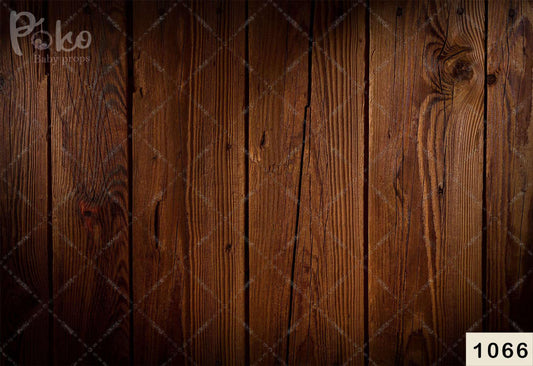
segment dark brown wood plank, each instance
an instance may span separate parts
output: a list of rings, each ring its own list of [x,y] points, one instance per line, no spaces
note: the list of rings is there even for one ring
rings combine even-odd
[[[289,324],[290,298],[290,284],[296,220],[298,187],[300,175],[300,163],[302,151],[303,115],[308,98],[308,64],[309,42],[307,36],[291,25],[282,12],[286,14],[299,24],[304,32],[309,33],[311,10],[311,3],[282,1],[265,7],[261,1],[251,1],[249,9],[249,15],[257,13],[255,20],[250,23],[249,42],[250,86],[249,90],[250,110],[250,200],[249,204],[250,242],[250,326],[254,334],[250,338],[250,362],[266,364],[285,362],[287,349],[287,332]]]
[[[310,104],[307,113],[305,148],[303,163],[300,212],[300,231],[297,244],[294,274],[293,311],[291,327],[289,363],[363,365],[364,323],[364,235],[363,218],[364,196],[364,101],[365,57],[365,8],[363,4],[339,1],[335,2],[317,2],[314,12],[313,36],[315,41],[312,51],[311,84]]]
[[[245,28],[239,28],[245,21],[245,3],[183,2],[167,13],[174,2],[134,3],[134,15],[140,22],[134,24],[135,39],[143,37],[135,51],[134,64],[133,151],[134,161],[133,207],[134,211],[134,300],[140,303],[135,315],[135,344],[145,349],[135,354],[135,361],[141,363],[161,363],[167,361],[181,365],[187,360],[202,364],[244,364],[246,345],[244,251],[245,145],[244,122],[245,92]],[[168,17],[149,32],[144,32],[159,16]]]
[[[0,364],[42,364],[49,361],[49,313],[46,306],[49,301],[48,231],[47,218],[48,183],[47,130],[48,126],[47,97],[48,78],[44,64],[34,62],[34,56],[44,56],[44,52],[34,50],[30,36],[19,39],[21,55],[15,53],[10,40],[10,11],[31,12],[37,21],[44,16],[42,3],[30,1],[1,3],[0,10],[1,45],[0,57],[0,266]],[[28,17],[22,17],[17,24],[22,27],[22,21],[29,23]]]
[[[533,165],[533,130],[531,124],[533,49],[533,4],[528,1],[489,1],[488,12],[487,118],[487,174],[486,178],[487,220],[487,293],[488,331],[533,331],[533,321],[530,306],[533,300]]]
[[[190,323],[195,335],[187,351],[197,363],[205,364],[220,364],[243,363],[245,358],[246,330],[244,326],[245,279],[244,234],[245,162],[244,145],[245,69],[242,61],[245,55],[245,36],[243,28],[239,28],[245,21],[245,7],[243,2],[219,3],[212,2],[204,3],[191,2],[191,11],[200,17],[210,28],[198,21],[191,27],[191,43],[193,51],[193,64],[201,64],[209,57],[209,62],[198,72],[192,71],[190,83],[185,87],[185,92],[191,96],[191,108],[189,112],[189,163],[185,175],[188,186],[188,193],[189,230],[191,237],[189,249],[190,266],[193,277],[191,285]],[[215,32],[219,42],[213,42],[214,35],[210,30]],[[226,43],[227,47],[221,47],[220,41]]]
[[[126,90],[127,68],[124,2],[62,2],[60,6],[50,6],[50,23],[54,28],[57,20],[62,20],[62,33],[73,32],[73,39],[84,29],[92,34],[92,44],[87,48],[66,52],[51,48],[51,56],[61,58],[57,63],[51,63],[51,99],[54,247],[53,260],[54,312],[54,358],[59,363],[77,362],[123,364],[129,362],[129,288],[128,207]]]
[[[437,361],[445,364],[461,364],[464,351],[464,332],[481,330],[482,294],[482,235],[484,64],[484,2],[441,2],[385,2],[371,2],[370,39],[369,214],[369,324],[370,358],[378,364],[394,362],[399,363],[429,364]]]
[[[174,2],[168,1],[134,2],[133,7],[134,30],[133,38],[136,42],[134,54],[133,133],[132,139],[133,149],[133,270],[134,298],[137,308],[134,312],[134,355],[136,364],[161,364],[171,358],[175,364],[185,363],[188,359],[180,348],[191,335],[190,322],[191,312],[190,303],[191,279],[189,264],[190,235],[187,222],[187,184],[179,175],[187,168],[189,153],[188,145],[189,131],[189,98],[179,89],[179,85],[186,85],[191,75],[192,54],[190,28],[194,22],[189,12],[182,6],[172,6]],[[166,19],[150,30],[150,28],[163,14]]]

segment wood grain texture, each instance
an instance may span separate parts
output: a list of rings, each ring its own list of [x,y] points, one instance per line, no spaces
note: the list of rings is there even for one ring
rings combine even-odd
[[[250,126],[250,200],[249,204],[250,242],[250,326],[254,334],[250,338],[250,362],[262,364],[283,363],[287,357],[287,333],[289,325],[291,271],[298,206],[297,202],[303,132],[303,115],[308,99],[308,64],[309,40],[303,32],[309,33],[311,10],[311,2],[291,2],[285,1],[264,7],[263,2],[251,1],[249,11],[250,15],[258,13],[256,20],[250,24],[249,41],[250,86],[249,90],[250,110],[249,114]],[[284,13],[300,25],[302,33],[290,24]]]
[[[61,59],[51,64],[51,100],[53,199],[53,237],[54,247],[53,260],[54,312],[54,358],[59,363],[77,362],[123,364],[129,361],[129,303],[128,208],[126,91],[127,70],[126,39],[122,32],[125,28],[125,3],[103,1],[90,3],[70,2],[50,7],[50,22],[55,28],[56,20],[61,20],[63,32],[72,31],[75,36],[84,29],[92,33],[92,44],[88,49],[60,53],[52,46],[50,55]],[[74,57],[89,57],[85,61]]]
[[[134,311],[135,364],[161,364],[172,357],[173,363],[183,363],[188,360],[181,348],[191,334],[189,313],[191,277],[189,273],[189,255],[190,236],[187,225],[186,184],[180,177],[188,162],[189,112],[189,100],[178,87],[190,78],[192,53],[189,32],[192,22],[190,13],[182,6],[172,7],[173,2],[156,2],[136,2],[133,6],[134,29],[133,38],[136,42],[134,51],[133,136],[133,269],[134,299],[138,310]],[[151,30],[151,26],[163,15],[167,18]]]
[[[245,91],[245,36],[242,25],[245,20],[245,3],[185,2],[168,11],[175,2],[134,3],[134,19],[147,18],[134,24],[135,39],[143,37],[135,51],[134,66],[133,177],[134,217],[134,299],[141,304],[135,315],[135,344],[142,349],[135,353],[135,361],[141,363],[169,363],[182,364],[187,361],[203,364],[242,364],[245,358],[246,336],[244,305],[245,301],[244,251],[245,145],[244,123]],[[159,16],[169,18],[144,34]]]
[[[0,364],[190,364],[415,365],[464,363],[464,338],[467,331],[532,331],[533,273],[533,129],[531,125],[533,54],[533,1],[524,0],[225,1],[162,0],[122,1],[6,1],[0,2]],[[9,12],[12,8],[47,18],[43,29],[51,32],[54,42],[49,50],[35,50],[30,36],[21,40],[22,57],[10,47]],[[57,50],[56,19],[62,21],[62,35],[88,30],[92,36],[90,48],[68,52]]]
[[[202,63],[217,52],[201,71],[191,75],[191,81],[185,88],[185,92],[190,95],[189,126],[190,135],[188,140],[189,160],[185,177],[188,187],[187,195],[188,227],[191,237],[189,250],[190,266],[193,277],[191,284],[190,324],[195,336],[187,352],[199,363],[217,364],[244,363],[246,337],[244,305],[245,301],[244,242],[245,155],[244,150],[245,69],[243,63],[245,47],[245,35],[241,26],[245,20],[245,6],[242,2],[222,3],[209,2],[202,4],[192,2],[191,11],[205,21],[209,28],[197,21],[191,28],[191,42],[193,50],[193,64]],[[218,36],[216,41],[210,29]]]
[[[34,63],[34,56],[45,55],[33,48],[29,37],[21,38],[19,42],[22,55],[16,55],[11,46],[9,33],[10,11],[31,11],[39,20],[43,15],[42,4],[35,2],[12,2],[3,2],[0,8],[0,42],[2,46],[0,53],[0,263],[0,364],[34,364],[46,362],[49,356],[49,313],[46,307],[49,301],[47,199],[48,184],[47,179],[48,160],[47,155],[47,131],[48,127],[47,98],[48,79],[44,64]],[[18,22],[18,26],[29,19],[25,17]]]
[[[487,291],[488,331],[533,331],[533,319],[529,305],[533,300],[533,156],[532,100],[533,36],[533,4],[527,1],[490,1],[488,9],[487,122],[487,173],[486,177],[487,223]]]
[[[377,363],[425,364],[437,361],[447,364],[461,364],[464,350],[464,331],[481,330],[482,302],[482,247],[483,142],[484,58],[484,2],[408,2],[384,3],[371,1],[370,48],[369,215],[369,321],[370,359]]]
[[[351,2],[339,2],[331,3],[317,2],[314,10],[313,29],[314,45],[312,49],[311,92],[307,113],[306,134],[302,171],[299,232],[294,262],[294,284],[291,329],[288,360],[290,364],[363,364],[364,324],[364,269],[363,265],[364,249],[363,205],[364,199],[364,94],[365,62],[365,6]]]

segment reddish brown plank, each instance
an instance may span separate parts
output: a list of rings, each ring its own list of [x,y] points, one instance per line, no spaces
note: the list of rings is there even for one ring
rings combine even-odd
[[[533,181],[533,129],[531,124],[533,49],[533,7],[530,1],[489,1],[488,7],[487,124],[487,174],[486,178],[487,222],[487,293],[488,331],[533,331],[533,322],[530,306],[533,300]]]
[[[133,150],[134,270],[134,301],[140,303],[135,315],[135,344],[146,348],[135,354],[136,363],[183,363],[187,360],[201,364],[244,364],[246,346],[244,253],[245,143],[244,124],[245,88],[245,34],[242,25],[245,20],[245,3],[184,2],[167,12],[174,2],[134,3],[134,15],[140,22],[134,24],[135,40],[142,38],[135,51],[134,61]],[[148,29],[159,15],[166,20]]]
[[[189,162],[185,176],[188,184],[187,203],[189,214],[188,226],[191,237],[189,250],[190,266],[193,277],[191,282],[190,325],[196,335],[187,351],[197,363],[244,363],[246,336],[244,306],[245,299],[244,252],[244,226],[245,170],[244,137],[245,71],[243,63],[245,43],[245,35],[241,26],[245,20],[245,8],[243,2],[219,3],[202,3],[191,2],[191,11],[202,19],[209,27],[197,21],[191,28],[191,43],[193,51],[193,65],[203,63],[209,56],[209,62],[198,72],[192,71],[190,83],[185,87],[185,92],[191,96],[191,108],[189,112]],[[219,42],[212,41],[214,36],[210,30],[216,33]],[[221,41],[229,47],[221,47]]]
[[[191,335],[189,298],[192,277],[189,272],[189,254],[190,236],[187,223],[187,186],[180,176],[188,165],[189,111],[189,99],[178,87],[190,79],[192,58],[190,28],[194,21],[187,9],[170,1],[134,2],[133,9],[134,28],[133,37],[136,43],[134,50],[133,136],[133,261],[134,300],[137,308],[134,312],[134,355],[136,364],[161,364],[171,358],[173,363],[182,364],[187,361],[187,356],[181,348]],[[165,16],[164,21],[157,23],[159,16]]]
[[[62,2],[60,6],[50,6],[50,21],[54,28],[57,20],[62,20],[62,33],[73,32],[73,38],[85,29],[92,34],[92,44],[87,48],[66,52],[51,48],[51,56],[60,58],[59,62],[51,63],[51,100],[54,251],[53,255],[54,317],[54,357],[58,363],[88,362],[127,363],[129,359],[129,304],[128,207],[126,90],[127,68],[124,2]]]
[[[287,332],[289,325],[291,271],[297,213],[297,200],[303,132],[303,114],[308,98],[308,63],[309,41],[306,35],[291,25],[284,13],[300,25],[304,33],[310,32],[311,3],[282,1],[272,5],[252,0],[249,10],[250,15],[257,14],[249,29],[250,99],[250,201],[249,205],[250,239],[250,324],[253,334],[250,338],[250,361],[265,364],[284,362],[287,358]]]
[[[481,330],[482,292],[482,243],[484,67],[484,26],[485,10],[483,2],[439,1],[424,2],[406,1],[393,2],[371,2],[370,39],[369,222],[369,322],[370,358],[378,364],[394,362],[421,364],[437,362],[445,364],[461,364],[464,351],[464,332]]]
[[[31,12],[37,21],[43,17],[43,3],[30,1],[17,2],[11,1],[0,4],[1,49],[0,54],[0,242],[0,364],[41,364],[49,361],[49,313],[46,306],[49,302],[48,229],[47,221],[48,199],[48,164],[46,135],[48,126],[47,99],[48,79],[44,64],[34,62],[34,56],[44,56],[44,52],[36,51],[31,43],[31,36],[19,39],[21,55],[15,53],[10,40],[10,11]],[[29,23],[29,19],[24,16],[16,23],[19,27]]]
[[[311,78],[311,94],[307,114],[305,148],[303,159],[300,210],[300,230],[295,253],[294,282],[289,358],[290,364],[363,364],[364,324],[364,229],[363,224],[364,190],[364,102],[365,56],[365,8],[362,3],[340,2],[317,2],[314,12]]]

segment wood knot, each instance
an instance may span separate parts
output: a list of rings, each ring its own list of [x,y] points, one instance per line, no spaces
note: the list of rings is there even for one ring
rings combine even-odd
[[[492,85],[496,83],[497,79],[496,75],[492,74],[488,74],[490,75],[487,75],[487,83],[488,85]]]
[[[232,243],[228,243],[225,247],[225,250],[228,254],[231,250],[232,248]]]
[[[515,10],[511,8],[509,11],[509,16],[510,18],[514,18],[515,14]]]
[[[96,219],[97,221],[98,208],[93,206],[86,202],[82,201],[80,201],[78,205],[79,205],[79,209],[82,217],[85,228],[90,232],[93,232],[93,228],[95,221]]]
[[[226,151],[228,151],[232,149],[232,144],[228,143],[226,145]]]
[[[464,13],[464,9],[461,7],[459,7],[456,12],[457,12],[458,15],[463,15]]]
[[[396,13],[397,16],[399,17],[403,15],[403,9],[400,7],[398,7]]]
[[[266,131],[263,131],[263,133],[261,137],[260,144],[260,149],[263,149],[265,147],[266,143]]]
[[[464,81],[472,79],[473,75],[473,71],[470,63],[464,60],[460,59],[455,64],[452,71],[452,76],[455,80],[460,81]]]
[[[95,207],[91,205],[86,202],[82,201],[79,202],[79,207],[81,214],[85,217],[91,217],[97,213],[98,209]]]

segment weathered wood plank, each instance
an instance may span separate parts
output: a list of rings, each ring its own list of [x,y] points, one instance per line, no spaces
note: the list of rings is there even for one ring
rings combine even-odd
[[[10,43],[10,11],[31,12],[38,21],[44,16],[42,3],[30,1],[9,1],[1,4],[0,9],[1,48],[0,55],[0,266],[0,364],[35,364],[47,362],[49,357],[49,312],[46,306],[49,302],[48,229],[47,221],[48,199],[48,180],[47,131],[48,127],[47,96],[48,79],[45,65],[34,61],[34,56],[44,56],[45,52],[34,50],[30,36],[19,39],[21,55],[16,54]],[[27,17],[22,17],[17,24],[21,26],[30,22]]]
[[[90,3],[70,2],[50,7],[50,21],[54,28],[57,20],[62,20],[62,34],[72,30],[73,38],[84,29],[92,34],[92,44],[87,48],[66,52],[51,48],[51,57],[59,57],[60,61],[51,64],[51,101],[54,247],[53,262],[54,310],[57,315],[54,319],[54,356],[58,363],[88,362],[127,363],[129,359],[129,298],[128,209],[126,89],[127,69],[124,2],[101,2]],[[89,59],[72,59],[76,57]]]
[[[53,359],[58,363],[215,364],[273,363],[308,364],[364,364],[365,316],[369,324],[370,364],[461,364],[464,332],[482,329],[483,284],[486,290],[487,330],[533,330],[528,304],[533,301],[533,212],[531,100],[532,4],[527,0],[484,1],[370,1],[370,30],[365,29],[365,5],[357,2],[204,2],[164,0],[132,3],[133,37],[137,43],[128,69],[125,2],[65,2],[48,8],[53,37],[56,19],[63,22],[63,33],[90,30],[93,44],[87,49],[59,53],[53,44],[49,55],[60,58],[48,66],[33,57],[47,55],[34,49],[28,37],[21,41],[23,56],[17,56],[9,46],[0,49],[0,363],[38,364]],[[9,8],[32,11],[37,17],[43,16],[43,2],[8,2],[0,6],[2,45],[9,45]],[[132,181],[128,182],[128,71],[132,72]],[[364,234],[368,234],[368,310],[364,310]],[[369,130],[365,131],[365,66],[370,70]],[[132,185],[132,245],[129,249],[128,187]],[[368,212],[364,212],[366,158],[369,162]],[[247,16],[258,13],[247,30],[242,26]],[[43,306],[54,296],[54,316]],[[51,121],[51,157],[47,140],[49,116]],[[134,349],[130,351],[130,318],[133,324]],[[486,264],[482,252],[482,238],[486,239]],[[136,302],[131,319],[129,296]],[[316,40],[310,53],[308,33]],[[46,222],[51,207],[53,228]],[[251,66],[247,79],[244,60]],[[247,228],[251,244],[246,250]]]
[[[364,98],[365,60],[365,7],[361,4],[340,1],[335,3],[317,2],[314,12],[313,27],[314,46],[312,52],[310,99],[306,117],[305,149],[303,158],[300,209],[300,229],[295,253],[294,270],[294,283],[289,358],[290,364],[363,364],[364,324],[364,234],[363,219],[364,197]]]
[[[191,282],[189,255],[191,235],[188,230],[187,185],[179,176],[187,167],[189,155],[189,98],[180,91],[179,86],[188,82],[192,72],[198,65],[191,66],[192,54],[190,28],[194,22],[189,12],[182,6],[173,6],[174,2],[168,1],[133,2],[133,38],[136,43],[134,52],[133,134],[132,138],[133,150],[133,267],[134,301],[139,307],[134,312],[134,356],[136,364],[161,364],[171,358],[173,363],[182,364],[188,359],[180,349],[191,335],[190,318],[194,309],[190,308]],[[151,29],[161,15],[164,20]]]
[[[287,344],[286,338],[289,324],[291,271],[298,205],[297,200],[302,149],[303,115],[308,99],[308,65],[309,39],[289,23],[282,11],[299,24],[304,32],[309,33],[311,10],[311,2],[277,2],[276,7],[252,0],[249,10],[250,15],[258,13],[255,20],[250,23],[249,42],[250,86],[249,90],[250,110],[249,114],[250,126],[250,188],[249,217],[250,253],[249,257],[250,275],[250,327],[255,335],[250,337],[250,363],[270,364],[286,360]]]
[[[192,11],[201,16],[233,51],[223,48],[203,71],[194,75],[188,88],[195,107],[190,116],[191,133],[189,144],[195,162],[188,167],[187,180],[193,185],[189,190],[190,230],[193,235],[192,246],[196,247],[191,253],[191,268],[196,278],[193,285],[196,296],[191,303],[193,326],[196,330],[208,322],[208,329],[192,341],[191,349],[195,359],[200,363],[239,363],[244,361],[246,332],[243,326],[245,293],[244,256],[244,172],[244,117],[245,87],[244,83],[245,69],[241,61],[244,56],[245,34],[237,28],[246,20],[244,3],[232,3],[192,4]],[[206,44],[202,55],[195,53],[195,57],[204,59],[217,49],[209,47],[211,36],[202,25],[195,24],[191,43],[196,47],[201,44]],[[216,319],[212,318],[220,309],[221,305],[227,306]],[[214,293],[209,294],[201,287],[202,282]],[[224,221],[213,213],[213,209],[225,217]],[[215,295],[221,303],[211,297]],[[235,59],[236,54],[241,60]]]
[[[134,298],[141,303],[134,319],[136,344],[152,346],[134,354],[137,363],[169,362],[181,364],[187,359],[202,364],[239,364],[244,362],[246,345],[244,252],[245,144],[244,124],[245,90],[245,34],[241,26],[245,20],[245,3],[183,2],[166,15],[166,10],[175,2],[134,4],[134,19],[147,18],[134,25],[135,40],[139,38],[159,15],[169,17],[144,36],[135,52],[134,62],[135,78],[133,137],[134,172],[134,216],[139,217],[134,223]]]
[[[489,1],[488,14],[487,116],[487,173],[486,180],[487,220],[487,291],[488,331],[533,331],[533,318],[530,308],[533,298],[533,157],[533,128],[531,123],[533,50],[533,4],[528,1]]]
[[[188,227],[191,237],[189,250],[190,266],[193,277],[191,285],[190,323],[195,335],[201,327],[205,327],[191,342],[190,353],[198,363],[215,364],[243,363],[245,358],[246,330],[244,326],[245,316],[245,277],[244,236],[245,160],[244,146],[245,70],[243,61],[245,54],[245,34],[241,26],[245,20],[245,4],[241,2],[221,3],[191,3],[191,11],[205,21],[210,29],[196,21],[191,28],[191,43],[193,51],[193,64],[201,63],[216,51],[219,51],[200,72],[194,73],[185,90],[191,97],[191,108],[189,112],[189,163],[186,174],[188,185],[187,209],[189,213]],[[212,29],[218,36],[220,42],[213,42]],[[221,47],[220,41],[227,43],[227,47]]]
[[[437,361],[447,364],[461,364],[465,330],[481,330],[482,292],[482,232],[484,53],[484,2],[418,2],[404,1],[384,4],[371,1],[370,50],[369,209],[369,321],[370,358],[378,364],[391,362],[425,364]]]

